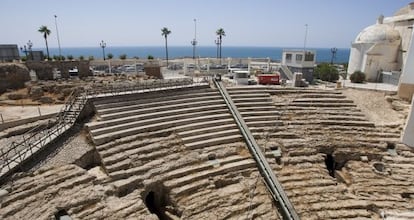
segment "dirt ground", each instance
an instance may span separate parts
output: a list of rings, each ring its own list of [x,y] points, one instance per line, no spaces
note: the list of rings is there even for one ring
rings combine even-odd
[[[354,89],[349,88],[341,91],[350,99],[353,100],[358,107],[366,116],[370,121],[374,122],[377,126],[392,125],[400,125],[404,124],[408,113],[409,108],[409,104],[407,101],[399,100],[397,96],[389,96],[385,94],[385,92],[378,91],[364,90]],[[399,110],[400,111],[395,110],[397,105]],[[387,101],[388,98],[391,101]]]

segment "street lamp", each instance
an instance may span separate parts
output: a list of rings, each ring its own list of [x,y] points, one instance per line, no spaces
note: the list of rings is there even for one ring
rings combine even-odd
[[[33,59],[33,54],[32,49],[33,43],[29,40],[27,43],[28,48],[31,59],[32,61]]]
[[[61,50],[60,41],[58,29],[57,20],[57,15],[54,15],[55,20],[55,24],[57,37],[59,52],[59,60],[62,60]]]
[[[100,43],[100,47],[102,48],[103,54],[103,59],[106,60],[105,57],[105,51],[106,43],[102,40]]]
[[[20,50],[25,53],[26,59],[28,59],[28,53],[29,51],[32,57],[32,52],[31,54],[33,43],[29,40],[27,43],[27,48],[25,44],[23,47],[20,47]],[[32,59],[33,61],[33,56]]]
[[[22,46],[24,47],[20,47],[20,50],[25,53],[26,58],[27,60],[28,53],[27,55],[28,51],[26,47],[26,45]]]
[[[195,30],[194,35],[195,33],[193,41],[191,41],[191,43],[193,47],[193,59],[195,59],[195,54],[197,42],[196,37],[196,19],[194,19]]]
[[[333,64],[333,60],[336,58],[337,48],[333,47],[335,48],[331,48],[331,54],[332,52],[331,61],[331,66]]]

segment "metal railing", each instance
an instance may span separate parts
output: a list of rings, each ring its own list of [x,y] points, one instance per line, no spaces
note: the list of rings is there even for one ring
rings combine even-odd
[[[281,65],[282,72],[284,73],[289,80],[292,80],[293,78],[293,74],[291,70],[285,65]]]
[[[52,124],[37,126],[22,135],[22,140],[13,142],[6,150],[0,149],[0,177],[8,173],[21,165],[21,163],[27,159],[36,152],[44,147],[54,139],[62,134],[74,125],[87,102],[91,98],[97,97],[103,94],[110,96],[124,94],[128,94],[128,92],[157,91],[163,89],[170,89],[179,88],[187,86],[205,84],[205,82],[198,82],[194,83],[192,79],[178,80],[159,80],[145,81],[137,84],[125,86],[110,86],[90,88],[83,91],[74,90],[69,96],[67,100],[56,117],[56,121]]]
[[[189,78],[184,79],[162,80],[147,80],[135,84],[119,85],[110,85],[102,87],[97,87],[87,90],[87,97],[95,97],[103,94],[116,95],[124,94],[129,92],[144,91],[156,91],[165,88],[171,89],[185,86],[201,84],[205,82],[193,82],[193,80]]]
[[[254,138],[241,115],[238,110],[227,91],[222,84],[222,83],[217,80],[214,80],[214,83],[217,88],[222,96],[235,120],[242,134],[251,153],[255,160],[258,165],[259,170],[263,177],[265,181],[267,187],[272,197],[279,206],[282,213],[284,219],[295,220],[299,219],[299,217],[281,185],[274,174],[272,169],[268,163],[263,153]]]

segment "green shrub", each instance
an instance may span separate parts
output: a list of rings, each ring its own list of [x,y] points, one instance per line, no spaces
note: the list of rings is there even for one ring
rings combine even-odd
[[[121,54],[119,57],[119,59],[124,60],[128,57],[127,56],[126,54]]]
[[[147,58],[149,60],[153,60],[155,58],[151,55],[148,55]]]
[[[366,77],[365,73],[364,73],[360,71],[355,71],[355,72],[351,74],[350,79],[352,83],[363,83],[365,81]]]
[[[335,82],[339,79],[339,74],[337,69],[333,66],[327,63],[322,63],[318,65],[317,65],[316,69],[315,67],[314,78],[316,78],[324,81]]]

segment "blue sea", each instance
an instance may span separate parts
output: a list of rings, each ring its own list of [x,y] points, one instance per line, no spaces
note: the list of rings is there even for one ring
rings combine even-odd
[[[285,49],[302,49],[300,48],[265,47],[248,47],[224,46],[223,44],[222,51],[222,57],[225,58],[229,57],[236,58],[266,58],[268,57],[274,60],[280,61],[282,56],[282,51]],[[134,47],[105,47],[105,54],[112,53],[116,59],[122,54],[126,54],[128,58],[136,57],[145,58],[149,55],[151,55],[156,58],[165,58],[165,47],[157,46],[139,46]],[[103,54],[102,52],[102,48],[98,47],[74,47],[70,48],[61,48],[62,54],[63,56],[71,55],[76,58],[82,55],[86,59],[90,56],[94,56],[95,59],[102,59]],[[168,49],[170,59],[175,58],[192,57],[192,46],[169,46]],[[318,63],[323,62],[330,62],[332,55],[330,48],[307,48],[307,49],[316,51],[316,59]],[[200,46],[196,48],[196,56],[205,57],[216,57],[217,51],[217,47],[213,46]],[[337,63],[347,63],[349,59],[350,49],[348,48],[338,48],[334,62]],[[50,48],[50,56],[59,55],[58,48]],[[43,50],[46,55],[46,50],[43,48],[38,48],[39,50]]]

